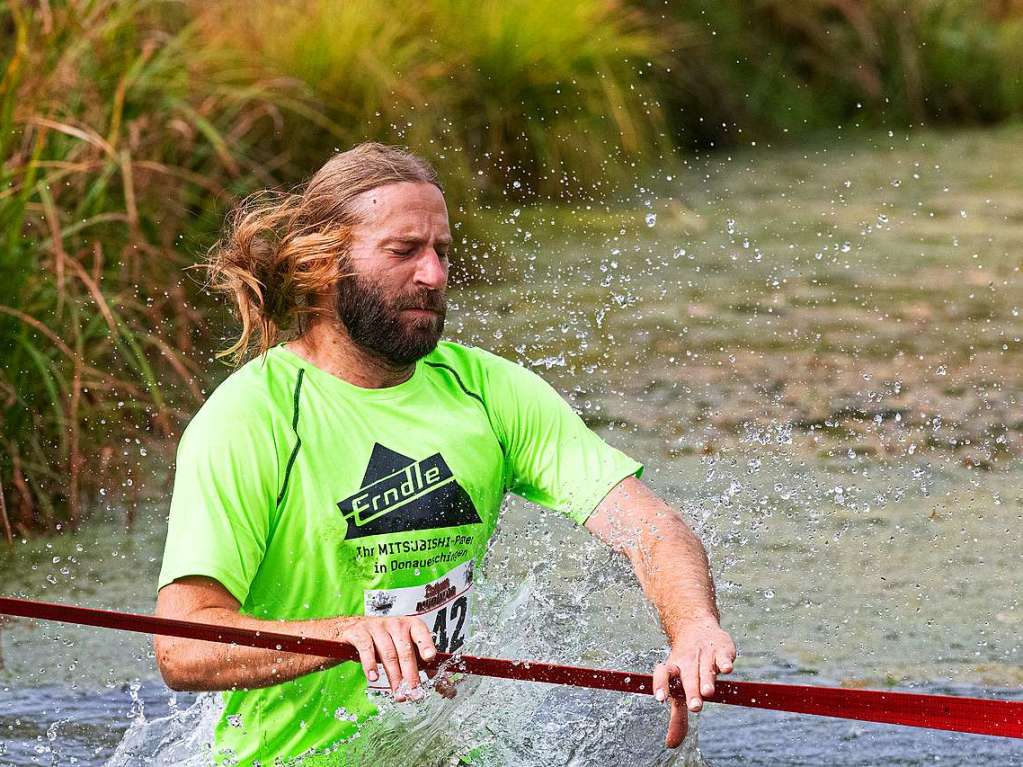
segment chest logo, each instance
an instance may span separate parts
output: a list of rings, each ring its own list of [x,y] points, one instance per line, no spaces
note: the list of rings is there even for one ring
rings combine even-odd
[[[337,504],[348,525],[345,538],[352,539],[375,535],[449,527],[481,522],[478,512],[468,494],[457,482],[450,469],[439,452],[419,461],[375,443],[359,490]]]

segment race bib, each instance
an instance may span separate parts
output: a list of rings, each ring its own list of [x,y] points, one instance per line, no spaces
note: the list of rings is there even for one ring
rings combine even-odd
[[[433,581],[422,585],[393,589],[364,590],[364,615],[377,617],[394,616],[418,616],[431,631],[438,652],[457,652],[463,645],[468,637],[470,628],[470,609],[473,574],[473,561],[469,560]],[[383,667],[378,664],[378,680],[369,684],[369,690],[390,690],[390,685]],[[425,672],[420,671],[420,676],[425,679]]]

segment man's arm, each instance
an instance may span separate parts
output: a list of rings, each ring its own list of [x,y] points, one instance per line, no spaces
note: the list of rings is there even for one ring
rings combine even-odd
[[[161,589],[158,596],[156,614],[162,617],[345,642],[357,648],[365,674],[370,681],[376,681],[378,660],[384,665],[393,693],[403,681],[410,689],[419,686],[418,664],[414,645],[423,659],[433,658],[436,651],[430,631],[420,619],[405,616],[390,618],[351,616],[304,621],[269,621],[241,615],[239,603],[222,584],[211,578],[192,576],[179,579]],[[158,635],[155,640],[156,661],[168,686],[178,690],[214,690],[249,689],[275,685],[338,664],[337,659]],[[396,693],[396,700],[405,700],[404,696]]]
[[[585,523],[587,529],[610,546],[628,557],[646,595],[657,610],[671,646],[667,662],[658,665],[654,672],[655,696],[662,701],[666,700],[670,678],[680,676],[689,708],[695,712],[702,708],[702,695],[713,695],[716,674],[731,672],[736,653],[735,646],[728,634],[720,628],[712,578],[705,550],[697,537],[677,514],[637,478],[630,476],[617,485],[604,499]],[[682,742],[688,729],[686,708],[673,696],[666,745],[674,748]]]

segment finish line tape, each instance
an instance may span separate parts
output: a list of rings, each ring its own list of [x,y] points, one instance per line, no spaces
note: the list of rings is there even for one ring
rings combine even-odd
[[[1023,739],[1023,701],[1016,701],[803,685],[717,680],[714,696],[702,696],[708,702],[846,719]],[[255,647],[353,661],[358,659],[352,646],[340,642],[275,633],[14,598],[0,597],[0,614],[120,630]],[[433,661],[421,663],[421,667],[522,681],[541,682],[640,694],[652,694],[652,676],[647,674],[455,654],[439,653]],[[682,690],[673,684],[672,694],[681,696]]]

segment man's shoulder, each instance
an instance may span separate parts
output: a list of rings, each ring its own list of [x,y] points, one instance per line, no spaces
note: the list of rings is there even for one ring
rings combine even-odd
[[[423,360],[434,367],[444,367],[456,375],[463,386],[479,394],[487,401],[511,398],[513,400],[537,386],[546,387],[546,383],[538,374],[517,362],[476,346],[470,346],[449,341],[441,341],[433,352]]]
[[[516,363],[480,347],[463,344],[453,341],[441,340],[433,351],[423,359],[429,364],[445,366],[469,374],[484,372],[490,369],[510,366],[519,367]]]
[[[272,349],[266,354],[252,359],[226,376],[213,390],[193,418],[190,427],[204,425],[214,429],[222,425],[235,427],[247,424],[258,424],[265,428],[272,426],[277,416],[289,409],[299,377],[299,370],[289,365]]]

